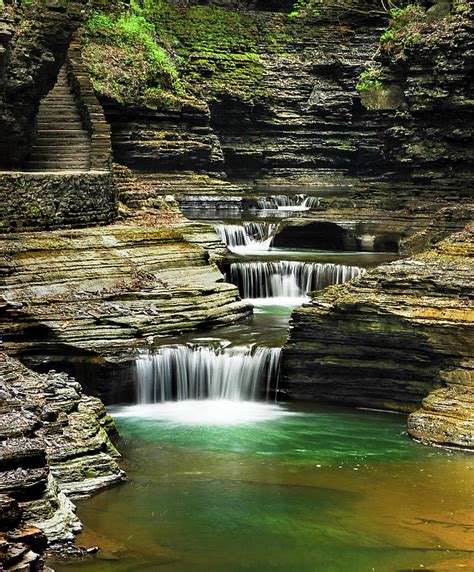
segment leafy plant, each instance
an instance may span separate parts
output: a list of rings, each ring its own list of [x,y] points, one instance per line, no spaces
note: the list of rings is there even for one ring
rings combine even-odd
[[[409,4],[404,8],[391,8],[390,13],[391,18],[389,28],[383,32],[380,38],[380,47],[383,51],[391,53],[395,59],[401,58],[405,47],[417,41],[421,35],[425,26],[426,14],[425,10],[421,7],[415,4]]]
[[[384,80],[383,69],[381,65],[374,64],[366,70],[365,70],[360,74],[358,82],[356,86],[356,91],[361,92],[373,89],[380,90],[383,86],[383,78]]]

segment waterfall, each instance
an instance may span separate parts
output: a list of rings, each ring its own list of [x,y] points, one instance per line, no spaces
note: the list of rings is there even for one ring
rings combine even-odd
[[[273,224],[261,222],[252,222],[239,225],[232,225],[220,224],[215,227],[222,241],[228,246],[230,250],[248,249],[253,250],[269,250],[274,237],[279,228],[279,224]]]
[[[304,297],[308,292],[321,289],[334,284],[340,284],[365,272],[361,267],[332,264],[310,263],[281,261],[283,262],[242,262],[232,263],[225,275],[225,280],[238,286],[242,298],[265,298],[276,297],[299,298]]]
[[[201,399],[243,401],[255,401],[264,391],[268,399],[271,388],[275,388],[278,380],[281,348],[249,347],[232,347],[193,345],[178,345],[160,348],[156,353],[142,353],[136,363],[137,389],[137,402],[140,404]]]
[[[318,207],[320,203],[320,197],[307,196],[303,194],[297,194],[293,195],[274,195],[257,200],[257,208],[268,210],[292,210],[296,211],[301,210],[307,210]]]

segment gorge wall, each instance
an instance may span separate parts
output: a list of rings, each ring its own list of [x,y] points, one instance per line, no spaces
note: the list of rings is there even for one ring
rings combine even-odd
[[[283,351],[283,386],[291,397],[410,412],[417,408],[423,399],[434,390],[423,402],[423,409],[410,415],[409,430],[414,436],[427,442],[473,448],[472,418],[473,358],[472,351],[473,315],[469,305],[472,294],[472,224],[463,231],[452,235],[422,254],[381,266],[346,285],[329,288],[313,297],[311,302],[294,311],[289,339]]]
[[[20,165],[30,150],[35,131],[35,121],[40,101],[53,86],[59,70],[64,61],[71,36],[83,19],[83,12],[86,2],[81,0],[46,3],[6,2],[2,0],[0,6],[0,167],[7,168]]]
[[[0,523],[0,563],[8,569],[44,570],[44,562],[41,555],[49,543],[59,548],[73,542],[75,535],[82,527],[75,513],[75,508],[69,497],[81,497],[123,481],[125,476],[115,460],[119,455],[108,436],[114,432],[113,422],[98,399],[86,396],[82,392],[80,385],[64,374],[52,372],[45,375],[36,374],[2,352],[0,358],[0,495],[1,518]]]
[[[385,265],[346,285],[326,289],[294,313],[290,337],[283,351],[282,387],[290,397],[409,412],[408,430],[416,439],[435,444],[473,448],[473,416],[472,337],[472,226],[472,140],[473,2],[464,2],[460,13],[427,18],[414,39],[390,49],[378,49],[378,40],[389,21],[376,2],[354,1],[327,2],[318,13],[294,15],[288,1],[157,2],[158,10],[138,12],[102,2],[92,3],[93,12],[82,12],[85,2],[55,2],[45,5],[0,1],[0,158],[4,168],[17,169],[30,150],[39,102],[53,85],[72,34],[82,21],[83,63],[111,124],[114,159],[152,176],[136,181],[124,170],[109,174],[106,194],[99,183],[83,193],[84,176],[61,177],[58,190],[56,177],[2,176],[0,192],[14,198],[19,185],[43,211],[13,209],[19,223],[0,237],[0,319],[3,351],[34,364],[52,356],[71,364],[78,356],[102,365],[138,349],[150,347],[161,336],[232,323],[250,314],[234,286],[226,283],[213,261],[224,251],[211,227],[187,222],[177,213],[174,192],[234,194],[244,189],[225,180],[281,186],[336,184],[345,187],[343,195],[323,198],[317,210],[296,220],[288,219],[288,243],[312,245],[316,235],[343,229],[346,248],[383,236],[380,249],[400,243],[409,258]],[[68,497],[87,493],[123,480],[108,433],[114,430],[99,400],[84,395],[80,386],[64,374],[37,374],[1,353],[1,429],[2,510],[0,554],[9,561],[11,544],[22,544],[21,557],[44,550],[46,540],[40,531],[24,530],[22,523],[43,529],[52,541],[69,539],[79,525]],[[356,87],[361,74],[376,57],[383,78],[360,94]],[[129,37],[119,26],[121,16],[137,25]],[[63,202],[50,201],[53,185]]]
[[[284,12],[252,9],[253,3],[239,3],[241,10],[229,9],[228,3],[181,7],[162,5],[148,16],[162,38],[173,45],[183,91],[174,97],[154,97],[150,89],[131,105],[127,102],[113,102],[111,87],[105,84],[105,75],[97,73],[95,80],[108,118],[111,123],[115,156],[130,166],[166,171],[175,169],[222,171],[238,176],[254,177],[266,173],[287,178],[294,172],[300,181],[313,182],[326,173],[341,175],[370,165],[358,151],[359,146],[375,149],[377,122],[371,124],[361,117],[362,112],[355,87],[358,75],[369,62],[375,50],[378,37],[387,19],[368,10],[367,3],[351,2],[351,9],[338,13],[331,4],[319,17],[289,17],[288,2]],[[99,27],[86,37],[85,57],[92,70],[96,45],[107,44],[104,30]]]

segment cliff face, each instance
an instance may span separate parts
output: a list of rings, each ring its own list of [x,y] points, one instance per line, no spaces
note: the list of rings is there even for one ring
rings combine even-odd
[[[0,503],[2,514],[0,521],[0,563],[8,569],[13,566],[30,566],[37,570],[43,569],[40,556],[48,543],[64,543],[72,540],[82,526],[75,514],[75,508],[68,497],[87,495],[122,481],[124,476],[115,459],[118,455],[108,436],[115,429],[100,400],[83,395],[80,385],[65,375],[52,372],[46,375],[35,374],[13,359],[0,353],[0,408],[1,412],[0,435]]]
[[[379,167],[385,172],[385,178],[408,181],[426,194],[443,192],[446,200],[453,200],[459,189],[473,183],[473,146],[471,126],[474,113],[473,103],[474,85],[473,75],[474,63],[473,37],[474,25],[474,2],[468,1],[458,3],[458,8],[448,15],[444,12],[434,11],[434,6],[425,13],[419,9],[419,15],[405,16],[406,21],[398,32],[396,21],[388,31],[396,37],[381,42],[376,62],[380,67],[381,84],[377,88],[371,87],[362,91],[362,103],[370,108],[372,113],[389,113],[387,129],[379,134],[379,140],[384,149],[383,155],[384,161]]]
[[[321,200],[319,209],[287,224],[300,227],[306,223],[335,223],[349,229],[363,248],[397,250],[400,241],[428,226],[438,209],[468,201],[473,191],[472,139],[469,120],[473,115],[472,54],[472,1],[461,3],[463,8],[449,16],[429,8],[434,2],[426,1],[421,23],[405,23],[402,36],[392,51],[380,48],[378,39],[390,21],[377,2],[366,3],[355,0],[336,0],[322,4],[317,13],[290,15],[286,8],[262,10],[260,3],[242,2],[195,3],[191,2],[162,3],[160,8],[146,14],[165,44],[172,47],[169,57],[175,64],[185,95],[144,95],[133,102],[120,103],[103,94],[101,98],[112,126],[114,151],[123,162],[135,168],[165,172],[181,170],[216,172],[265,184],[283,186],[333,184],[346,186],[345,196]],[[380,66],[381,88],[356,90],[362,71],[374,65]],[[184,177],[178,190],[193,195],[205,191]],[[92,70],[94,42],[105,41],[95,36],[86,40],[87,62]],[[206,191],[224,195],[233,191],[218,183],[205,187]],[[166,192],[167,183],[155,187],[156,194]],[[103,76],[96,84],[99,90],[108,85]],[[317,225],[307,228],[308,241]]]
[[[28,152],[35,132],[35,120],[41,98],[53,87],[59,70],[64,61],[70,38],[82,19],[85,0],[76,0],[50,3],[27,2],[0,2],[0,167],[9,168],[20,164]]]
[[[294,311],[290,336],[283,353],[283,386],[292,397],[300,397],[367,407],[384,408],[412,412],[431,391],[444,388],[431,394],[424,402],[424,409],[412,415],[409,430],[418,438],[435,443],[472,447],[472,366],[473,314],[468,305],[472,292],[472,225],[446,239],[422,254],[382,266],[343,286],[330,288],[314,296],[311,302]],[[431,433],[430,425],[437,428]]]
[[[272,176],[296,174],[298,180],[312,181],[319,176],[315,171],[341,174],[354,171],[362,159],[356,150],[362,137],[370,147],[376,135],[376,125],[360,120],[362,108],[357,105],[356,79],[374,53],[377,39],[386,22],[383,13],[372,14],[370,7],[377,4],[354,0],[343,10],[330,3],[318,17],[289,16],[291,5],[269,6],[260,2],[222,2],[196,6],[191,3],[161,3],[159,8],[150,8],[146,15],[165,45],[173,47],[168,53],[179,74],[181,86],[172,97],[158,94],[148,87],[134,101],[120,104],[110,96],[120,91],[111,89],[105,70],[96,76],[96,84],[111,125],[116,156],[130,166],[166,171],[175,169],[223,171],[240,176],[254,176],[271,171]],[[85,59],[93,73],[98,67],[96,46],[105,45],[115,50],[105,29],[91,22],[85,35]]]

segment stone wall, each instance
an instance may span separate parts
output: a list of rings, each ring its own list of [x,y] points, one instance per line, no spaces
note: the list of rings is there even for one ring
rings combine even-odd
[[[109,172],[90,171],[79,173],[0,173],[1,221],[1,232],[37,230],[78,227],[112,222],[116,213],[117,203],[116,190]]]

